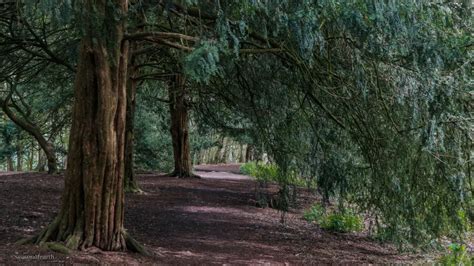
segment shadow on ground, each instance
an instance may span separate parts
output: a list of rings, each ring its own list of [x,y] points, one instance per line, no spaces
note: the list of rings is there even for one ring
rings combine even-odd
[[[271,209],[255,208],[255,183],[250,179],[224,179],[220,178],[180,179],[160,176],[156,174],[143,174],[139,176],[140,186],[147,194],[139,195],[127,195],[125,226],[132,235],[154,253],[152,257],[120,252],[102,252],[98,250],[92,250],[65,255],[41,249],[34,246],[19,246],[12,244],[19,239],[35,234],[51,221],[58,209],[63,185],[63,177],[36,173],[26,173],[13,175],[0,175],[0,264],[22,263],[33,260],[41,260],[45,262],[90,263],[119,263],[136,264],[147,263],[220,264],[224,263],[243,264],[278,263],[303,264],[314,263],[408,263],[424,259],[421,255],[398,254],[393,247],[375,242],[363,235],[345,234],[336,234],[324,231],[300,218],[305,204],[287,215],[285,224],[280,223],[281,212]],[[303,202],[310,202],[317,199],[306,191]]]

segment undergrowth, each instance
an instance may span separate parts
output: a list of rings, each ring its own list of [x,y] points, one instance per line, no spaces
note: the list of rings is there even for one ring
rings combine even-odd
[[[474,256],[468,254],[467,250],[465,245],[454,243],[453,243],[448,246],[448,253],[444,255],[439,259],[439,263],[442,265],[474,265]]]
[[[273,164],[267,164],[259,162],[247,162],[249,163],[242,164],[240,168],[240,173],[254,177],[257,181],[262,182],[275,182],[279,184],[284,184],[292,186],[300,187],[304,187],[312,189],[316,188],[316,179],[307,179],[298,175],[297,173],[293,171],[285,175],[283,175],[277,165]]]
[[[318,204],[314,204],[311,208],[304,213],[303,218],[310,222],[314,222],[318,224],[323,228],[331,231],[348,233],[346,232],[361,232],[364,228],[363,221],[361,217],[350,210],[345,210],[341,211],[331,212]]]

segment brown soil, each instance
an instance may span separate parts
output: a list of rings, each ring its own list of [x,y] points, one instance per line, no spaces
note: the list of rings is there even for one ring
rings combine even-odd
[[[127,195],[126,225],[127,231],[152,252],[154,256],[146,256],[122,252],[104,252],[92,249],[87,251],[73,252],[68,255],[61,254],[30,245],[19,246],[14,244],[18,239],[33,235],[50,222],[58,210],[63,186],[63,177],[59,175],[54,176],[40,173],[24,173],[22,174],[0,174],[0,264],[43,264],[55,262],[63,264],[81,263],[160,264],[304,264],[336,263],[347,264],[410,263],[426,259],[419,255],[399,254],[393,247],[375,242],[361,234],[338,234],[321,230],[317,225],[308,223],[302,219],[302,212],[316,199],[311,192],[304,192],[298,207],[286,215],[286,224],[280,223],[281,214],[277,211],[269,208],[264,209],[255,207],[255,181],[248,179],[225,179],[221,178],[181,179],[160,176],[156,174],[140,174],[138,178],[141,188],[147,193],[139,195]]]
[[[194,167],[195,171],[208,172],[226,172],[234,174],[240,174],[240,168],[241,164],[210,164],[206,165],[198,165]]]

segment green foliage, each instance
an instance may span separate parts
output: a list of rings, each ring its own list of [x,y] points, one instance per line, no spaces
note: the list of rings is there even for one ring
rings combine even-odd
[[[264,182],[278,182],[279,178],[280,172],[278,168],[279,167],[274,164],[267,164],[260,162],[248,162],[240,166],[240,172],[247,175],[254,177],[259,181]]]
[[[157,103],[153,99],[160,98],[164,98],[166,94],[165,86],[158,86],[145,83],[137,95],[137,107],[135,115],[135,128],[134,132],[135,136],[135,150],[134,164],[137,169],[146,170],[156,170],[164,172],[170,172],[173,167],[173,155],[171,135],[169,133],[169,114],[167,104]]]
[[[442,236],[461,237],[468,228],[466,223],[458,217],[458,212],[472,213],[472,125],[472,77],[472,14],[455,3],[436,1],[406,2],[388,1],[374,2],[360,1],[325,1],[296,3],[290,0],[252,5],[253,14],[261,12],[267,16],[241,16],[247,26],[285,48],[285,55],[243,56],[222,66],[225,78],[217,77],[213,84],[219,87],[219,91],[211,94],[213,99],[205,98],[207,105],[215,105],[218,115],[231,113],[240,120],[256,144],[262,146],[280,170],[280,184],[287,184],[292,172],[318,181],[318,187],[326,197],[336,197],[377,217],[377,225],[399,243],[423,245]],[[222,8],[227,16],[232,16],[230,4]]]
[[[14,143],[17,139],[20,129],[15,126],[11,121],[7,120],[8,121],[2,121],[0,124],[0,133],[1,137],[0,148],[0,162],[4,162],[7,157],[8,157],[12,158],[15,152],[15,143]]]
[[[184,61],[184,67],[186,75],[190,78],[195,80],[195,81],[207,83],[212,75],[214,75],[218,72],[219,54],[218,47],[217,49],[216,45],[209,42],[202,42],[194,51],[187,55]]]
[[[357,232],[362,231],[364,227],[363,222],[360,216],[354,214],[348,213],[335,213],[327,215],[320,224],[322,228],[327,229],[332,231],[343,232]]]
[[[242,164],[240,167],[240,172],[245,175],[254,176],[256,175],[257,169],[257,163],[255,162],[249,162]]]
[[[322,228],[333,231],[346,233],[349,232],[359,232],[363,230],[364,226],[362,218],[358,215],[351,211],[347,210],[334,212],[330,212],[319,204],[313,204],[311,208],[305,211],[302,217],[309,222],[314,222],[319,224]]]
[[[234,136],[240,134],[261,151],[267,153],[274,165],[245,165],[242,170],[264,182],[275,182],[281,185],[281,201],[287,202],[290,185],[317,184],[325,198],[334,197],[373,215],[380,232],[387,238],[402,244],[423,245],[441,237],[462,238],[473,219],[473,165],[472,104],[473,24],[472,11],[454,1],[290,1],[187,1],[177,1],[184,6],[184,12],[173,8],[173,3],[131,3],[128,19],[138,25],[138,14],[146,16],[145,31],[168,31],[192,36],[193,41],[172,37],[160,41],[160,46],[150,50],[143,65],[154,78],[166,76],[181,63],[193,89],[190,104],[200,116],[199,121],[220,132]],[[72,99],[68,82],[62,83],[56,80],[68,80],[73,73],[63,74],[64,67],[73,72],[79,39],[72,25],[102,27],[102,33],[109,34],[106,23],[125,18],[124,14],[114,13],[112,1],[107,6],[109,17],[101,18],[87,12],[73,1],[57,1],[45,0],[24,7],[29,13],[20,20],[1,19],[0,24],[0,83],[23,74],[15,103],[20,104],[19,98],[23,95],[32,107],[32,120],[40,122],[47,129],[55,129],[63,114],[68,114],[68,99]],[[136,127],[136,163],[139,168],[171,168],[171,148],[166,107],[146,93],[139,100]],[[328,228],[356,228],[357,220],[336,214],[327,220]],[[274,49],[272,53],[241,53],[242,49],[269,49]],[[145,90],[160,90],[162,84],[152,79]],[[205,139],[195,138],[201,148],[210,144]],[[141,40],[148,49],[155,43]],[[131,22],[126,31],[135,30]],[[165,93],[156,98],[167,98]]]
[[[325,216],[326,210],[319,204],[313,204],[310,209],[306,210],[303,215],[303,217],[306,221],[310,222],[314,222],[321,223],[323,220]]]
[[[278,166],[274,164],[267,164],[260,162],[248,162],[241,165],[240,169],[240,173],[254,177],[260,182],[275,182],[282,185],[290,185],[300,187],[316,188],[316,184],[312,180],[308,180],[301,177],[296,174],[296,172],[288,172],[285,176],[282,172]]]
[[[474,257],[469,254],[468,253],[465,245],[454,243],[453,243],[448,246],[448,254],[444,255],[439,259],[439,263],[443,265],[451,266],[472,265],[474,262]]]

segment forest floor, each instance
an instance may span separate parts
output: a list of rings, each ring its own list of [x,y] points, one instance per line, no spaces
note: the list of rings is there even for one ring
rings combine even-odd
[[[77,251],[67,255],[50,251],[31,245],[21,246],[14,244],[18,239],[33,235],[47,225],[58,211],[63,184],[63,176],[38,173],[0,174],[0,265],[23,264],[27,263],[42,264],[50,263],[69,264],[75,263],[142,264],[307,264],[321,263],[360,264],[412,263],[430,260],[428,255],[398,253],[394,247],[373,241],[364,234],[342,234],[328,232],[302,219],[302,214],[317,198],[308,191],[303,191],[297,207],[286,214],[285,224],[280,223],[281,213],[271,208],[259,208],[255,206],[255,182],[248,177],[238,174],[238,165],[231,166],[207,166],[197,167],[198,173],[203,179],[177,179],[153,173],[143,173],[139,175],[139,183],[145,194],[126,195],[125,228],[154,255],[148,256],[122,252],[103,252],[99,250]],[[269,189],[276,191],[276,186]]]

